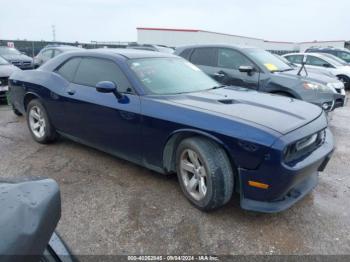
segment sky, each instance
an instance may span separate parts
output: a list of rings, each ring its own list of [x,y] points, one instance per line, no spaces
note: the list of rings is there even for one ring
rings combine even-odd
[[[77,41],[81,42],[100,41],[137,41],[137,27],[197,29],[260,38],[273,41],[290,41],[295,42],[319,40],[350,40],[350,0],[344,0],[188,0],[63,0],[0,0],[0,39],[53,40],[52,25],[55,25],[56,41]]]

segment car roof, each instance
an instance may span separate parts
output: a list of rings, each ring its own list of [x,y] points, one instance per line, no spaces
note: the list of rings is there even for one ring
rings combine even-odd
[[[117,55],[122,56],[127,59],[148,58],[174,57],[178,57],[176,56],[171,54],[152,51],[150,50],[131,49],[113,48],[103,48],[99,49],[94,49],[88,50],[85,52],[100,54],[104,54]]]
[[[340,51],[346,51],[350,52],[350,50],[346,49],[347,48],[333,47],[311,47],[305,50],[331,50],[335,51],[333,50]]]
[[[304,53],[300,52],[301,53],[294,52],[296,53],[289,53],[282,56],[297,55],[307,55],[319,57],[321,58],[326,56],[325,55],[321,53],[306,53],[308,52]]]
[[[192,48],[212,47],[230,48],[239,49],[239,50],[250,49],[254,49],[258,47],[250,46],[237,45],[231,44],[194,44],[192,45],[185,45],[177,47],[176,50],[182,50]]]
[[[70,46],[64,45],[66,46],[47,46],[42,49],[43,50],[53,49],[64,50],[81,50],[82,48],[74,46]]]

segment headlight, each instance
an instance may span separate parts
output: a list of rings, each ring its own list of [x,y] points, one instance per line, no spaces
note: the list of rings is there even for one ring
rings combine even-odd
[[[319,83],[313,82],[303,82],[303,87],[306,89],[313,90],[317,90],[323,92],[330,92],[337,93],[334,87],[327,86]]]
[[[291,144],[287,146],[284,150],[284,159],[287,163],[297,159],[314,151],[315,150],[324,143],[326,136],[326,132],[327,131],[323,130],[311,135],[310,135]]]
[[[327,85],[328,87],[336,89],[344,89],[344,83],[339,81],[340,82],[328,83]]]

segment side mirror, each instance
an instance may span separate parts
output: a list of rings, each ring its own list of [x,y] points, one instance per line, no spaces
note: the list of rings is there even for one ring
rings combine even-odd
[[[115,83],[110,81],[101,81],[96,84],[96,90],[101,93],[113,93],[116,97],[117,99],[121,99],[122,97],[122,95],[117,91],[117,87]]]
[[[322,65],[323,67],[330,68],[332,66],[330,64],[326,63]]]
[[[246,74],[251,75],[253,73],[254,69],[252,66],[240,66],[239,69],[239,71],[243,73],[248,73]]]

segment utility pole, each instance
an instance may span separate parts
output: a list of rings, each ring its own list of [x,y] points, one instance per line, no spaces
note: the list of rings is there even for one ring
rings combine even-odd
[[[57,41],[56,40],[56,30],[55,25],[52,25],[52,30],[53,42]]]

